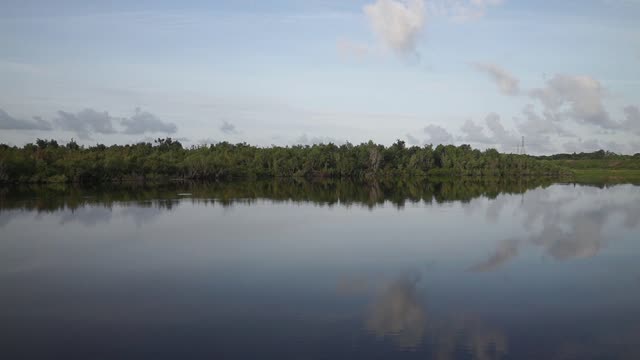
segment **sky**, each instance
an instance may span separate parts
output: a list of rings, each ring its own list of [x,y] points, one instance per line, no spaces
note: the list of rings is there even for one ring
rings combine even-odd
[[[0,142],[20,146],[44,137],[64,142],[74,140],[85,145],[134,143],[169,136],[191,146],[222,141],[245,142],[259,146],[372,141],[388,145],[399,139],[410,145],[454,144],[516,152],[524,136],[526,153],[537,154],[606,150],[629,154],[640,151],[640,0],[272,0],[177,1],[3,0],[0,4]]]

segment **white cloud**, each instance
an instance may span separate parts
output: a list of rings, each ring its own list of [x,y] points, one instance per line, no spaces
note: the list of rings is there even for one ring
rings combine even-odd
[[[4,110],[0,109],[0,129],[13,130],[51,130],[52,128],[51,124],[39,118],[35,117],[32,121],[28,120],[18,119],[11,116],[7,113]]]
[[[423,142],[426,143],[435,145],[444,144],[453,144],[454,140],[453,136],[444,128],[440,126],[431,124],[422,129],[427,135],[427,139]]]
[[[375,0],[375,2],[364,6],[363,11],[369,22],[374,33],[384,47],[398,54],[405,55],[412,54],[418,56],[417,43],[427,24],[427,17],[445,17],[460,21],[466,21],[484,16],[488,7],[501,4],[504,0],[432,0],[428,1],[424,0]],[[337,45],[338,52],[343,55],[360,57],[370,52],[370,46],[355,43],[345,40],[338,40]]]
[[[511,150],[518,144],[519,140],[517,135],[505,129],[498,114],[494,113],[490,113],[485,118],[485,124],[490,135],[485,135],[483,126],[475,124],[472,120],[467,120],[460,129],[463,134],[460,140],[471,143],[491,145],[506,150]]]
[[[406,137],[409,144],[410,145],[416,146],[417,145],[421,145],[421,141],[417,138],[414,136],[410,134],[406,134]]]
[[[465,142],[476,143],[488,144],[492,142],[491,138],[486,135],[482,126],[477,124],[472,120],[468,119],[462,126],[460,130],[462,131],[463,135],[460,139]]]
[[[566,137],[575,137],[575,135],[561,126],[560,123],[561,119],[553,113],[549,111],[544,111],[540,116],[536,111],[533,104],[527,104],[522,111],[525,118],[525,120],[517,123],[517,127],[520,132],[527,136],[550,135],[556,135]]]
[[[623,121],[622,126],[626,129],[640,135],[640,109],[636,106],[628,106],[624,108],[624,111],[626,119]]]
[[[364,6],[363,11],[369,20],[373,30],[386,47],[400,54],[416,53],[416,41],[426,25],[426,17],[425,4],[424,0],[377,0],[375,3]]]
[[[177,126],[172,123],[165,122],[161,120],[153,114],[137,109],[135,113],[130,119],[122,119],[121,123],[125,128],[123,132],[125,134],[161,133],[172,134],[177,132]]]
[[[489,113],[485,119],[485,122],[489,130],[492,134],[493,139],[495,144],[504,147],[509,148],[513,146],[518,143],[518,136],[506,130],[502,124],[500,120],[500,116],[495,113]]]
[[[314,136],[310,137],[305,134],[303,134],[295,140],[294,144],[299,145],[303,145],[326,144],[341,144],[346,141],[336,139],[332,137],[324,136]]]
[[[237,134],[238,132],[235,125],[227,121],[223,121],[223,124],[219,127],[220,131],[226,134]]]
[[[519,80],[507,71],[501,67],[495,64],[487,63],[474,63],[473,65],[475,69],[485,73],[496,83],[500,92],[505,95],[518,95],[520,91],[519,86]]]
[[[54,124],[62,130],[71,131],[75,132],[81,139],[90,139],[90,133],[109,134],[117,133],[112,124],[112,118],[107,111],[101,112],[87,108],[75,114],[63,111],[58,111],[58,117],[54,119]]]
[[[611,119],[602,102],[605,93],[604,89],[598,80],[588,76],[575,76],[558,74],[547,81],[545,87],[532,90],[530,94],[531,97],[540,101],[546,110],[558,116],[567,117],[581,124],[588,124],[597,126],[607,129],[617,129],[620,125]]]

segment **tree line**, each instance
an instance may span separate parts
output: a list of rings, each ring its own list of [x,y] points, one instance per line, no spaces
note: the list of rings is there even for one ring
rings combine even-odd
[[[574,171],[595,170],[599,171],[601,175],[610,175],[616,177],[620,177],[629,181],[637,178],[636,172],[640,169],[640,152],[633,155],[624,155],[602,150],[591,152],[586,152],[567,154],[559,154],[537,157],[539,160],[550,161],[559,166]],[[629,170],[624,174],[619,172],[624,170]]]
[[[640,160],[640,152],[633,155],[624,155],[615,153],[610,151],[606,151],[601,149],[593,152],[567,153],[554,154],[554,155],[537,156],[538,159],[549,160],[606,160],[604,159],[613,160]]]
[[[357,145],[347,143],[342,145],[328,144],[258,147],[243,143],[233,144],[226,142],[185,148],[181,143],[170,138],[160,138],[152,142],[143,142],[136,144],[106,146],[101,144],[85,147],[73,141],[63,145],[54,140],[39,140],[21,147],[0,145],[0,183],[32,183],[59,182],[86,183],[119,182],[134,180],[150,181],[172,179],[195,180],[223,180],[245,178],[339,178],[368,179],[393,176],[465,176],[488,177],[515,176],[558,176],[567,175],[567,171],[549,161],[525,155],[503,154],[494,149],[479,150],[467,145],[408,146],[400,139],[390,146],[376,144],[371,141]]]

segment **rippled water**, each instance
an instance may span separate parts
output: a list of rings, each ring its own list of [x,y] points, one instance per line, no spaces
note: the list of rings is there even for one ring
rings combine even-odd
[[[571,185],[471,183],[316,184],[274,182],[115,189],[27,188],[0,191],[0,352],[5,359],[31,358],[90,359],[116,358],[297,359],[640,359],[640,187],[629,186],[596,187]]]

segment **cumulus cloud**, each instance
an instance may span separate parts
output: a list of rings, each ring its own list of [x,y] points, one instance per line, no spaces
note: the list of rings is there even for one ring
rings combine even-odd
[[[420,142],[418,138],[410,134],[406,135],[410,145],[427,144],[437,145],[442,144],[454,144],[454,140],[471,143],[489,145],[506,149],[513,149],[519,142],[519,136],[505,128],[502,123],[499,115],[495,113],[489,113],[484,120],[484,126],[477,124],[471,120],[467,120],[460,128],[462,135],[455,137],[443,127],[433,124],[426,126],[423,130],[426,136],[425,140]]]
[[[113,126],[112,120],[113,118],[106,112],[100,112],[87,108],[75,114],[63,111],[58,111],[57,117],[54,120],[54,124],[59,128],[63,130],[75,132],[81,139],[89,139],[91,133],[112,134],[116,132]]]
[[[490,135],[486,135],[482,126],[476,124],[471,120],[467,120],[460,129],[463,135],[460,139],[466,142],[486,144],[509,149],[513,148],[519,141],[518,136],[504,128],[498,114],[494,113],[489,113],[484,120],[485,124]]]
[[[390,49],[400,54],[416,53],[416,42],[424,28],[426,23],[426,19],[425,4],[424,0],[377,0],[375,3],[364,6],[363,10],[371,25],[373,30],[383,44]]]
[[[490,146],[506,152],[514,151],[521,142],[521,136],[525,136],[526,140],[526,152],[536,154],[556,152],[557,148],[552,139],[551,135],[555,135],[562,134],[566,136],[575,136],[550,120],[546,118],[539,117],[535,112],[532,107],[528,106],[524,109],[528,116],[526,120],[516,119],[516,129],[512,130],[505,128],[499,115],[495,113],[489,113],[484,120],[484,124],[480,124],[468,119],[460,128],[460,136],[455,138],[461,142]]]
[[[491,138],[484,133],[484,128],[480,125],[475,124],[475,122],[469,119],[462,125],[461,130],[463,134],[461,140],[465,142],[475,143],[479,143],[488,144],[492,142]]]
[[[640,109],[636,106],[628,106],[624,108],[625,118],[622,125],[625,129],[633,132],[638,135],[640,135]]]
[[[552,141],[552,137],[557,140],[558,137],[563,138],[575,138],[577,135],[565,128],[562,124],[563,117],[548,110],[544,110],[540,115],[536,110],[534,104],[526,104],[522,111],[523,118],[515,117],[517,130],[527,139],[527,149],[535,153],[550,153],[558,151],[558,147],[554,144],[558,141]]]
[[[223,121],[223,124],[220,126],[219,130],[226,134],[236,134],[237,132],[235,125],[232,124],[226,121]]]
[[[431,124],[422,129],[427,136],[425,143],[436,145],[441,144],[453,144],[454,140],[453,136],[444,128],[440,126]]]
[[[136,109],[136,113],[131,118],[122,118],[119,122],[124,129],[121,131],[113,125],[117,119],[113,117],[106,111],[101,112],[88,108],[76,113],[59,110],[51,123],[35,116],[32,120],[23,120],[14,118],[0,108],[0,129],[31,130],[51,130],[56,129],[74,132],[81,139],[90,139],[92,134],[112,134],[121,133],[126,134],[163,133],[171,134],[177,132],[176,124],[164,122],[159,119],[153,114]]]
[[[558,74],[547,80],[543,87],[533,89],[525,92],[520,90],[518,79],[496,64],[474,63],[473,65],[477,70],[487,73],[496,84],[502,94],[514,96],[524,93],[541,105],[540,111],[536,110],[534,104],[527,104],[522,111],[523,118],[515,117],[517,130],[528,139],[529,148],[541,153],[557,151],[555,137],[576,138],[577,134],[567,129],[566,124],[569,120],[578,125],[591,127],[595,126],[605,131],[626,130],[640,135],[640,111],[634,105],[624,108],[625,119],[621,121],[613,120],[603,103],[607,92],[599,81],[589,76],[582,76]],[[592,151],[596,146],[618,152],[627,152],[627,145],[614,142],[600,143],[596,140],[566,142],[563,145],[566,150]],[[491,136],[484,135],[477,125],[469,121],[461,129],[464,135],[461,140],[479,143],[501,142]],[[500,122],[494,119],[492,123],[496,132],[495,136],[512,143],[514,139],[501,126]]]
[[[511,96],[518,95],[520,91],[519,86],[519,80],[510,73],[501,67],[495,64],[485,63],[474,63],[473,66],[476,70],[486,73],[490,78],[498,87],[499,90],[502,94]]]
[[[326,144],[330,143],[335,144],[343,143],[343,141],[338,140],[332,137],[322,136],[314,136],[310,137],[306,134],[303,134],[295,140],[295,144],[303,145]]]
[[[604,132],[625,131],[640,136],[640,110],[635,106],[628,106],[623,109],[624,119],[620,120],[613,120],[603,101],[606,95],[606,91],[599,81],[589,76],[578,76],[558,74],[547,80],[544,87],[531,90],[528,95],[532,98],[539,101],[542,106],[541,116],[536,112],[532,104],[527,105],[522,111],[526,119],[518,124],[518,128],[523,134],[532,136],[545,135],[556,135],[562,137],[578,137],[559,124],[568,120],[584,126],[596,126]],[[619,153],[631,151],[628,145],[611,141],[607,142],[600,142],[594,139],[571,141],[562,144],[566,151],[584,152],[605,149]]]
[[[581,124],[588,124],[597,126],[607,129],[618,129],[621,125],[611,119],[609,114],[604,107],[602,100],[606,92],[598,80],[588,76],[576,76],[557,74],[546,82],[545,87],[535,89],[530,92],[530,96],[534,99],[539,100],[546,110],[558,116],[569,118]]]
[[[500,120],[500,116],[495,113],[489,113],[485,119],[485,122],[489,130],[492,134],[495,144],[509,147],[518,142],[519,138],[518,136],[505,129]]]
[[[13,130],[51,130],[52,128],[50,123],[41,119],[42,118],[35,117],[31,120],[18,119],[11,116],[6,112],[2,109],[0,109],[0,129]]]
[[[559,124],[561,120],[555,113],[549,111],[545,111],[540,115],[537,113],[533,104],[528,104],[523,108],[522,112],[524,116],[524,120],[517,123],[518,130],[525,135],[533,137],[540,135],[556,135],[566,137],[575,137],[575,134],[567,130]]]
[[[406,137],[409,144],[410,145],[416,146],[417,145],[421,145],[421,141],[417,138],[414,136],[410,134],[406,134]]]
[[[417,48],[417,43],[427,24],[427,17],[444,17],[451,18],[457,21],[466,21],[484,16],[488,7],[501,4],[504,0],[375,0],[375,2],[364,6],[363,11],[370,24],[372,30],[384,47],[400,55],[418,55]],[[371,52],[370,46],[356,43],[345,40],[338,40],[337,45],[338,52],[344,56],[355,57],[361,57]]]
[[[124,127],[123,134],[164,133],[171,134],[177,132],[177,127],[175,124],[163,121],[154,115],[148,112],[142,111],[137,108],[135,114],[129,118],[122,119],[120,123]]]

